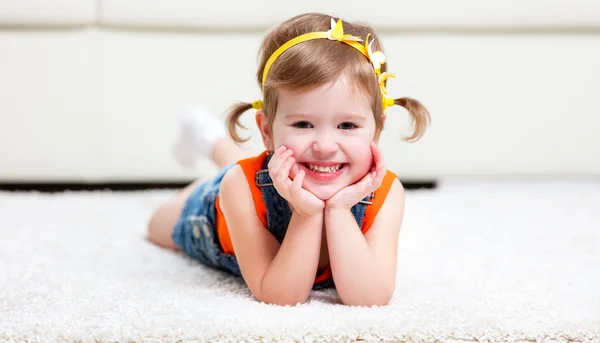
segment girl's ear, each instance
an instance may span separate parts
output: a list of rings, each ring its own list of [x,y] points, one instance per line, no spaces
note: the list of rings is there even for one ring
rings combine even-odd
[[[259,128],[264,146],[269,151],[274,151],[274,146],[272,133],[269,126],[268,119],[266,115],[262,109],[261,109],[256,112],[255,118],[258,129]]]

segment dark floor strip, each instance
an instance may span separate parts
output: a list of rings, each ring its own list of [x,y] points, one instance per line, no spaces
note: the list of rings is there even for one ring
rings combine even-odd
[[[48,193],[68,191],[79,191],[100,190],[123,191],[145,190],[158,189],[179,189],[184,187],[190,183],[185,182],[113,182],[109,183],[0,183],[0,190],[7,191],[35,191]],[[419,189],[433,189],[437,187],[437,181],[421,181],[417,182],[411,181],[402,181],[404,188],[408,190]]]

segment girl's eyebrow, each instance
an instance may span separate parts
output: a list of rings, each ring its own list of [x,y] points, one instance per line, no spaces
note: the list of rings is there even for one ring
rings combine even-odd
[[[347,120],[359,122],[364,122],[367,120],[366,115],[349,113],[350,114],[342,114],[335,116],[343,120]],[[312,115],[311,114],[303,113],[289,113],[284,116],[284,118],[289,120],[298,119],[303,119],[312,117]]]
[[[285,119],[289,119],[304,118],[311,117],[311,115],[306,113],[289,113],[284,116]]]
[[[345,120],[349,120],[359,122],[365,122],[367,119],[367,117],[361,114],[343,114],[339,116]]]

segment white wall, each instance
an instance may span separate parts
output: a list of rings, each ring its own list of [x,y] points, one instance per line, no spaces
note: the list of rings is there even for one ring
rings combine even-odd
[[[195,171],[182,170],[171,157],[170,149],[177,133],[178,114],[189,105],[199,104],[220,115],[236,100],[252,101],[260,95],[254,80],[256,52],[262,33],[177,32],[170,30],[124,30],[89,27],[74,29],[0,29],[0,181],[183,181],[215,169],[206,162]],[[420,142],[412,144],[402,142],[398,136],[408,132],[406,112],[397,107],[390,109],[387,127],[382,138],[382,146],[390,168],[404,179],[419,180],[448,177],[503,176],[515,177],[536,176],[600,177],[600,77],[600,30],[576,30],[569,33],[533,31],[387,31],[380,34],[387,50],[389,68],[399,77],[390,81],[388,89],[394,97],[411,96],[423,102],[431,111],[433,125]],[[257,131],[252,129],[252,151],[262,150]],[[243,119],[248,126],[254,127],[253,114],[250,110]]]

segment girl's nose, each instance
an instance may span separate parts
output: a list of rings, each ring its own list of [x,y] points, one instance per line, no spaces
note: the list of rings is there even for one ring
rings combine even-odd
[[[334,134],[325,132],[320,134],[316,135],[315,140],[313,143],[313,151],[326,155],[332,154],[337,152],[339,148],[337,140]]]

